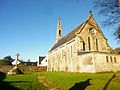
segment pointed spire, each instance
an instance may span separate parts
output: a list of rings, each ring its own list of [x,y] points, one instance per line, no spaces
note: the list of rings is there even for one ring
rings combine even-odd
[[[60,16],[59,15],[58,19],[56,31],[56,44],[62,37],[62,25]]]
[[[58,16],[58,20],[61,20],[60,16]]]
[[[58,18],[57,28],[61,27],[62,26],[61,21],[60,15]]]

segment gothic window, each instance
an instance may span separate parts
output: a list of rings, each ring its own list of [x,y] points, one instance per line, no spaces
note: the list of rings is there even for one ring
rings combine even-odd
[[[117,63],[116,58],[115,56],[114,58],[114,62]]]
[[[96,51],[98,51],[98,39],[96,37]]]
[[[93,28],[89,28],[89,32],[90,34]]]
[[[85,51],[85,43],[81,37],[79,36],[78,40],[79,44],[79,50],[81,50]]]
[[[64,57],[64,51],[62,49],[62,60]]]
[[[106,62],[109,62],[108,57],[107,55],[106,58]]]
[[[88,37],[88,47],[90,51],[91,49],[90,37]]]
[[[96,34],[95,33],[95,30],[92,28],[89,29],[89,34],[92,35]]]
[[[59,35],[61,35],[61,30],[59,30]]]
[[[83,41],[83,51],[85,51],[85,43]]]
[[[71,59],[72,57],[72,45],[71,47]]]
[[[110,57],[110,61],[113,62],[112,59],[112,57]]]

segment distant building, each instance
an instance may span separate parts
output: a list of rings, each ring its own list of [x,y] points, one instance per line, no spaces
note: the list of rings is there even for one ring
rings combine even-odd
[[[48,56],[39,56],[39,58],[37,66],[47,66],[48,64]]]
[[[28,66],[37,66],[37,62],[31,62],[30,59],[26,62],[21,62],[23,65]]]
[[[90,13],[86,21],[85,21],[80,25],[77,27],[72,31],[66,35],[67,36],[62,37],[62,26],[60,17],[59,17],[57,26],[56,31],[56,42],[54,46],[51,49],[48,54],[48,63],[47,70],[50,71],[56,71],[75,72],[79,72],[81,73],[86,72],[93,73],[98,72],[115,71],[120,71],[120,55],[116,54],[111,54],[111,48],[108,43],[106,38],[95,20],[93,17],[92,12],[90,12]]]

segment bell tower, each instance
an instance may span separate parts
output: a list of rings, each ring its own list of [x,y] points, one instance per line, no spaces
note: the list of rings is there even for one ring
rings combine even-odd
[[[59,15],[58,19],[56,31],[56,44],[62,37],[62,25],[60,16]]]

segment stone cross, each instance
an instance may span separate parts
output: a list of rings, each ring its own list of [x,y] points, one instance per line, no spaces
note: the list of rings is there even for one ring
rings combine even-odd
[[[19,58],[19,57],[20,56],[18,52],[16,55],[16,66],[17,66]]]

